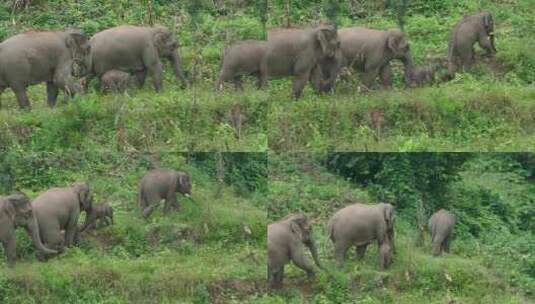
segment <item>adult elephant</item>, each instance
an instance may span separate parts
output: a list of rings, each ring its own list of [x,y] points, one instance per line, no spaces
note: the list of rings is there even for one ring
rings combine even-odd
[[[335,56],[336,50],[340,47],[335,27],[322,25],[317,27],[308,29],[281,29],[269,30],[268,35],[266,53],[262,61],[260,70],[262,87],[266,87],[268,77],[275,77],[294,76],[293,87],[292,93],[295,98],[299,98],[305,85],[310,79],[313,70],[322,59]]]
[[[268,255],[268,281],[271,288],[279,288],[282,284],[285,265],[291,261],[298,267],[305,271],[309,277],[314,276],[314,270],[312,265],[305,256],[305,245],[310,251],[314,261],[319,268],[323,269],[318,257],[317,249],[314,241],[311,236],[312,232],[312,228],[306,216],[301,213],[297,213],[289,215],[274,223],[268,225],[267,237]]]
[[[470,67],[474,61],[474,51],[473,47],[476,42],[485,50],[488,56],[490,56],[497,52],[494,42],[494,24],[492,16],[489,12],[482,12],[477,14],[465,17],[456,25],[452,31],[449,42],[448,61],[448,78],[453,78],[459,69],[465,67]]]
[[[242,76],[249,75],[254,75],[258,79],[257,84],[259,88],[261,84],[260,73],[260,66],[266,50],[266,42],[257,40],[245,40],[243,41],[239,41],[226,48],[222,57],[221,71],[216,86],[216,90],[222,90],[224,82],[233,81],[236,89],[242,89],[241,80]]]
[[[433,254],[435,256],[440,256],[444,252],[449,253],[450,245],[450,239],[452,235],[456,220],[455,216],[445,209],[441,209],[434,213],[429,220],[428,226],[431,236],[432,240]]]
[[[152,76],[153,84],[156,91],[161,91],[162,87],[162,74],[163,74],[161,58],[168,59],[173,65],[175,76],[181,80],[183,85],[186,85],[186,80],[181,66],[181,62],[178,50],[179,45],[170,30],[164,27],[117,26],[100,32],[94,35],[90,40],[91,48],[89,65],[91,66],[89,78],[95,75],[100,79],[105,72],[112,70],[118,70],[136,75],[139,86],[143,86],[147,72]]]
[[[328,229],[330,238],[334,245],[337,262],[341,265],[344,261],[347,250],[352,246],[356,246],[356,253],[360,260],[365,254],[367,246],[374,241],[378,241],[380,268],[382,270],[388,266],[390,260],[390,256],[394,249],[394,226],[395,218],[394,209],[391,204],[381,203],[374,205],[369,205],[357,203],[346,207],[336,212],[331,218],[328,224]]]
[[[26,91],[28,86],[45,82],[47,93],[47,102],[50,107],[55,106],[59,90],[64,92],[66,98],[82,91],[81,86],[73,80],[73,66],[77,66],[84,71],[90,48],[89,43],[84,33],[79,30],[71,29],[64,31],[31,31],[11,37],[0,43],[0,94],[8,87],[14,91],[20,108],[27,109],[31,107]]]
[[[30,235],[36,248],[41,251],[48,254],[54,254],[58,252],[44,246],[41,240],[38,225],[31,206],[29,198],[24,193],[16,193],[8,196],[0,196],[0,240],[2,243],[7,260],[8,266],[13,267],[16,261],[16,243],[15,230],[19,227],[24,227],[29,235]]]
[[[352,68],[358,71],[362,72],[362,82],[366,89],[370,89],[375,79],[379,76],[382,81],[383,86],[387,88],[392,86],[392,74],[390,61],[397,59],[402,61],[406,70],[412,66],[412,59],[410,51],[410,46],[404,35],[399,29],[379,30],[371,29],[360,27],[351,27],[338,30],[338,37],[340,41],[344,65]]]
[[[87,215],[92,214],[93,194],[88,184],[78,182],[69,187],[59,188],[52,188],[38,196],[32,203],[32,207],[39,226],[40,234],[42,240],[46,247],[62,250],[65,247],[71,246],[78,232],[78,221],[81,211],[85,211]],[[43,261],[44,257],[42,252],[38,252],[38,259]]]
[[[177,201],[176,192],[181,192],[185,197],[190,197],[192,189],[191,179],[187,173],[169,169],[155,169],[148,172],[141,180],[139,186],[139,202],[142,209],[143,218],[148,218],[159,204],[158,204],[162,199],[165,200],[164,212],[168,213],[173,209],[180,209],[180,205]]]

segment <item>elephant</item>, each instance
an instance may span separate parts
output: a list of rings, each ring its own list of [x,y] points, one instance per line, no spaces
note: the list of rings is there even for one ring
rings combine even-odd
[[[343,60],[343,65],[362,72],[362,81],[365,90],[369,90],[378,74],[384,87],[389,89],[392,85],[392,74],[390,61],[397,59],[402,61],[406,70],[412,66],[412,59],[410,51],[410,45],[406,39],[404,34],[398,29],[378,30],[359,27],[351,27],[338,30],[338,37],[340,41]]]
[[[296,213],[287,216],[276,222],[269,224],[267,234],[268,260],[268,281],[271,288],[278,288],[282,286],[285,265],[291,261],[298,267],[305,271],[309,278],[315,275],[313,266],[305,256],[304,246],[307,246],[311,253],[315,263],[320,269],[324,269],[319,259],[315,242],[311,236],[312,232],[312,228],[306,216],[302,213]]]
[[[497,52],[494,41],[494,23],[492,15],[488,12],[481,12],[474,15],[464,17],[454,28],[451,33],[448,48],[448,78],[451,79],[460,68],[469,67],[473,64],[475,58],[475,54],[473,46],[477,42],[486,52],[489,57]]]
[[[449,254],[450,244],[450,239],[453,233],[453,230],[456,223],[456,219],[454,215],[445,209],[441,209],[434,213],[429,220],[428,225],[429,230],[431,235],[433,251],[433,256],[440,256],[444,251]]]
[[[412,88],[417,87],[423,86],[427,84],[431,84],[435,81],[435,77],[436,67],[429,65],[427,66],[418,67],[414,67],[405,70],[405,74],[404,79],[407,86]]]
[[[142,214],[144,218],[148,218],[159,204],[158,204],[163,198],[165,201],[164,212],[168,213],[173,209],[179,210],[180,206],[177,201],[176,192],[180,192],[186,197],[190,197],[192,192],[192,187],[191,180],[188,174],[185,172],[168,169],[155,169],[148,172],[141,180],[139,186],[139,202],[142,209]]]
[[[286,29],[270,30],[268,33],[266,52],[261,64],[261,87],[266,88],[268,77],[275,77],[294,76],[292,95],[296,100],[300,97],[304,87],[311,77],[312,72],[321,59],[335,56],[337,50],[340,46],[337,36],[336,30],[333,26],[321,25],[314,28],[302,29]]]
[[[113,225],[113,209],[109,204],[105,202],[105,203],[94,205],[90,214],[89,214],[83,227],[80,231],[81,233],[87,231],[85,230],[94,229],[97,227],[97,223],[107,225]]]
[[[379,249],[379,258],[381,271],[388,266],[387,262],[389,259],[386,255],[386,249],[390,250],[389,255],[393,253],[395,249],[394,244],[394,231],[395,215],[394,208],[391,204],[385,203],[381,203],[374,205],[370,205],[355,203],[339,210],[332,216],[328,224],[328,229],[330,238],[334,245],[336,259],[339,265],[343,264],[347,250],[352,246],[356,246],[357,257],[360,259],[364,257],[368,245],[376,239]],[[388,247],[383,247],[384,243],[388,243]]]
[[[178,51],[179,45],[169,29],[160,26],[152,27],[128,26],[124,25],[108,29],[95,34],[90,40],[91,48],[88,64],[90,68],[87,83],[95,75],[100,79],[107,71],[114,70],[118,70],[129,73],[135,74],[140,87],[144,85],[147,72],[152,76],[154,88],[158,93],[162,88],[162,79],[163,75],[161,58],[165,58],[172,62],[174,69],[175,76],[180,79],[183,85],[186,86],[186,79],[181,66],[181,60]]]
[[[311,73],[311,77],[310,81],[316,93],[323,93],[332,92],[334,89],[336,81],[339,75],[342,68],[343,62],[343,57],[340,49],[336,49],[334,57],[325,57],[320,59],[318,63]]]
[[[42,240],[45,246],[61,251],[66,247],[70,247],[73,243],[78,233],[78,221],[81,211],[85,211],[87,216],[92,213],[93,201],[93,194],[91,189],[87,183],[77,182],[70,186],[61,188],[60,187],[52,188],[36,197],[31,204],[39,226],[40,234]],[[37,258],[42,262],[45,257],[42,252],[38,252]],[[62,230],[65,231],[63,236]]]
[[[106,72],[101,76],[101,93],[105,93],[109,92],[116,93],[124,93],[129,85],[131,79],[131,75],[129,73],[118,70],[110,70]]]
[[[242,89],[241,78],[244,75],[255,75],[258,80],[257,85],[259,88],[261,84],[260,73],[260,66],[265,53],[267,44],[265,41],[253,40],[243,40],[245,41],[240,41],[228,47],[225,51],[223,56],[220,74],[216,85],[216,89],[219,90],[223,89],[223,83],[232,80],[237,90],[238,89]]]
[[[47,102],[50,107],[55,106],[59,90],[64,92],[66,100],[71,96],[82,91],[82,86],[73,79],[73,66],[77,67],[82,71],[86,69],[87,58],[90,51],[90,46],[85,35],[82,31],[73,29],[62,31],[31,31],[13,36],[0,43],[0,94],[8,87],[12,89],[16,96],[20,109],[30,109],[31,105],[26,92],[28,86],[45,82],[47,93]]]
[[[41,240],[40,235],[39,227],[33,211],[31,205],[29,198],[23,193],[16,193],[8,196],[0,196],[0,240],[2,243],[7,260],[7,265],[10,267],[14,267],[16,260],[16,243],[15,230],[19,227],[24,227],[29,235],[30,235],[35,246],[39,250],[48,254],[57,254],[56,250],[50,249],[44,246]]]

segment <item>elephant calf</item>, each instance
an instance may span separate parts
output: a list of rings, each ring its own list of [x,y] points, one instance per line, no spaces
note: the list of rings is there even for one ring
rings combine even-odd
[[[422,67],[416,67],[410,68],[405,70],[405,82],[407,86],[412,88],[417,87],[421,87],[427,84],[432,84],[435,80],[435,74],[436,68],[433,66],[424,66]]]
[[[433,214],[429,220],[428,225],[432,240],[433,252],[433,256],[440,256],[444,251],[449,253],[450,245],[450,239],[452,235],[456,220],[455,216],[446,210],[442,209]]]
[[[242,89],[241,78],[244,75],[255,75],[258,80],[257,85],[259,88],[261,84],[260,73],[260,65],[266,51],[266,42],[257,40],[246,40],[237,42],[226,49],[223,56],[220,74],[216,85],[216,89],[221,90],[224,82],[233,81],[236,89]]]
[[[7,196],[0,196],[0,240],[2,243],[7,260],[8,266],[13,267],[16,261],[16,242],[15,231],[17,227],[24,227],[32,239],[34,244],[38,250],[48,254],[56,254],[57,251],[46,248],[43,244],[41,240],[39,228],[28,197],[23,193],[18,193]]]
[[[167,169],[155,169],[148,172],[141,180],[139,187],[139,202],[142,209],[143,217],[148,218],[157,207],[159,202],[163,199],[165,200],[164,212],[169,212],[173,209],[180,209],[180,206],[177,201],[176,192],[179,192],[188,198],[191,194],[192,186],[190,178],[188,174],[184,172]]]
[[[101,225],[103,224],[107,226],[109,225],[113,225],[113,210],[111,206],[107,202],[98,205],[94,205],[91,212],[86,220],[84,227],[80,230],[83,232],[90,229],[94,229],[97,227],[97,223]]]
[[[285,265],[291,261],[298,267],[304,270],[310,278],[314,275],[313,267],[304,254],[304,247],[308,247],[316,264],[319,268],[323,269],[318,257],[316,246],[314,241],[311,237],[312,229],[306,216],[301,213],[297,213],[285,217],[277,222],[268,225],[267,239],[268,255],[268,281],[271,288],[278,288],[282,286]]]
[[[359,259],[364,256],[368,245],[373,241],[377,241],[379,249],[379,258],[381,271],[390,264],[391,256],[394,250],[394,224],[395,220],[394,209],[392,205],[384,203],[380,203],[376,205],[367,205],[358,203],[346,207],[336,212],[331,218],[328,224],[328,229],[330,236],[335,248],[335,255],[337,260],[340,265],[344,262],[346,253],[350,247],[355,246],[357,255]]]
[[[129,85],[131,78],[131,74],[118,70],[111,70],[104,73],[101,77],[101,93],[105,93],[109,92],[116,93],[124,93]]]

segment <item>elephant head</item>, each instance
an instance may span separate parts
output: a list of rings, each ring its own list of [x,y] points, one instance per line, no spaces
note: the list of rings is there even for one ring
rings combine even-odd
[[[493,18],[491,14],[488,12],[483,12],[482,14],[481,12],[482,25],[486,32],[489,37],[492,48],[494,52],[497,52],[495,45],[494,24]]]
[[[176,77],[180,78],[184,85],[186,81],[184,73],[181,66],[181,62],[180,57],[178,53],[179,44],[169,29],[162,27],[155,27],[153,31],[153,42],[160,56],[167,59],[172,62],[175,74]]]
[[[7,216],[7,218],[11,220],[13,228],[20,227],[24,227],[27,232],[31,237],[36,248],[42,252],[49,254],[56,254],[57,251],[47,248],[43,244],[40,237],[40,233],[38,224],[33,212],[29,198],[23,193],[16,193],[4,198],[5,203],[2,209],[0,207],[0,217]],[[5,229],[4,227],[0,227],[1,229]]]
[[[77,195],[79,200],[80,210],[84,211],[88,214],[92,213],[93,201],[93,195],[91,190],[88,184],[79,182],[74,184],[73,183],[72,187],[74,191]]]
[[[315,34],[316,38],[320,46],[323,57],[333,58],[336,54],[336,52],[340,47],[340,41],[338,40],[337,31],[335,27],[331,26],[321,26],[317,28]]]
[[[184,172],[177,172],[176,179],[176,190],[188,197],[191,195],[192,191],[192,186],[190,177]]]
[[[79,76],[86,75],[90,67],[89,64],[90,43],[85,34],[81,30],[75,29],[70,29],[66,31],[67,35],[65,39],[65,43],[71,54],[73,60],[74,68],[74,74]]]
[[[392,248],[394,249],[394,235],[395,213],[394,208],[391,204],[387,203],[379,203],[378,206],[382,213],[383,214],[386,225],[387,231],[386,231],[388,239]]]
[[[302,242],[308,247],[316,264],[319,268],[324,269],[319,260],[316,244],[311,236],[312,232],[312,228],[308,221],[307,217],[302,213],[298,213],[290,216],[290,229],[293,234]]]
[[[412,59],[410,51],[410,45],[406,39],[403,33],[398,29],[391,29],[386,32],[387,37],[386,38],[386,48],[391,55],[392,58],[398,59],[402,61],[406,67],[412,66]]]

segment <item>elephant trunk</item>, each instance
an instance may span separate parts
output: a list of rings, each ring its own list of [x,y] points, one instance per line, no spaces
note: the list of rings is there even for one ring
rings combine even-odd
[[[180,79],[184,86],[187,84],[186,78],[183,70],[181,66],[181,62],[180,55],[179,57],[177,50],[170,55],[169,60],[172,62],[174,71],[176,77]]]
[[[79,233],[81,233],[88,229],[96,220],[96,213],[93,207],[91,210],[86,212],[86,218],[83,226]]]
[[[307,245],[309,248],[312,255],[313,259],[315,263],[320,269],[324,270],[326,268],[324,268],[319,260],[319,258],[316,245],[313,239],[310,239],[307,243]]]
[[[56,254],[59,252],[58,251],[50,249],[44,246],[41,240],[40,235],[39,227],[37,223],[37,221],[35,217],[33,217],[33,220],[27,225],[26,229],[28,233],[31,237],[33,241],[34,244],[39,251],[46,254]]]
[[[413,62],[412,57],[410,53],[408,53],[406,54],[401,59],[401,60],[404,65],[405,70],[412,70],[414,66],[413,67]]]

